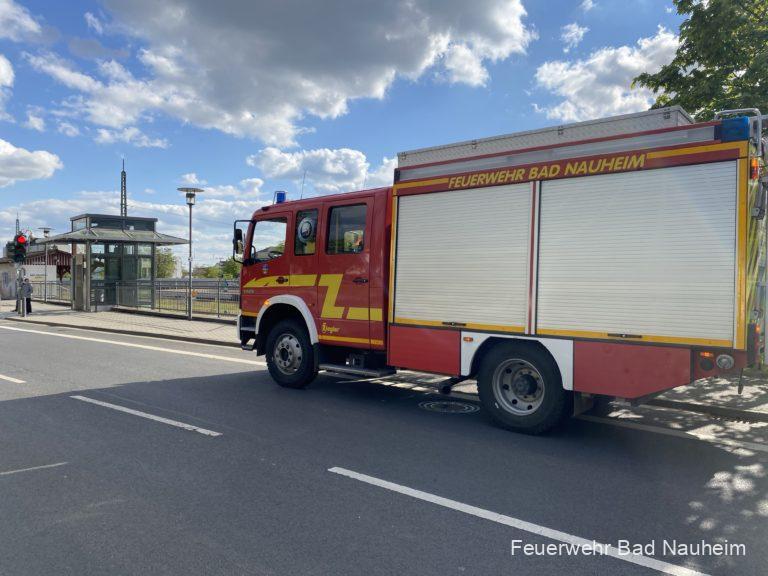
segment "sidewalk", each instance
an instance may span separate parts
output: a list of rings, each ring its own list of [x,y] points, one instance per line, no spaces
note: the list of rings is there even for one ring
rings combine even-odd
[[[13,313],[13,302],[3,301],[0,305],[0,318],[21,323],[71,327],[134,335],[144,335],[196,342],[240,347],[236,334],[236,328],[233,324],[208,321],[190,321],[180,318],[173,318],[116,312],[77,312],[63,306],[33,302],[33,315],[23,318]]]
[[[64,306],[33,302],[33,314],[25,319],[13,313],[14,302],[2,301],[0,305],[0,319],[21,323],[71,327],[134,335],[142,335],[220,345],[239,346],[235,326],[230,323],[210,321],[189,321],[183,318],[176,318],[120,312],[75,312]],[[737,391],[738,377],[730,379],[723,378],[698,381],[690,385],[673,389],[647,403],[652,405],[704,413],[731,419],[748,419],[768,422],[768,372],[748,371],[744,377],[744,390],[740,396]],[[393,378],[400,382],[412,380],[417,383],[443,379],[443,377],[400,372]],[[458,392],[476,394],[475,381],[465,381],[454,389]]]

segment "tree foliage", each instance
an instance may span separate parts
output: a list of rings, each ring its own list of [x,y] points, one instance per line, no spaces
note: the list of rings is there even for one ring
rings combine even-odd
[[[230,257],[229,259],[223,260],[214,265],[207,267],[204,276],[208,278],[215,278],[234,279],[239,277],[241,266],[241,264]]]
[[[172,249],[168,248],[158,248],[156,251],[156,278],[172,278],[175,272],[177,263],[177,258],[173,253]]]
[[[648,87],[657,95],[653,109],[677,104],[696,116],[697,121],[711,120],[716,110],[755,107],[768,114],[768,0],[673,0],[678,13],[689,17],[681,24],[679,34],[680,44],[673,61],[654,74],[644,73],[635,78],[633,84]]]

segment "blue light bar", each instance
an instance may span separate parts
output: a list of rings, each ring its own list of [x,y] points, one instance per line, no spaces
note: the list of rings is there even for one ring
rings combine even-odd
[[[273,201],[274,204],[278,204],[282,203],[286,201],[286,192],[284,191],[275,191]]]
[[[723,119],[719,128],[719,138],[722,142],[726,142],[742,140],[748,140],[750,137],[750,118],[745,116],[736,117]],[[716,138],[718,135],[716,131]]]

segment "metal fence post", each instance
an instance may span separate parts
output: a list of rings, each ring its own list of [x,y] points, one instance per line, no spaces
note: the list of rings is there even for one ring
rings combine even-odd
[[[220,318],[221,314],[221,278],[217,278],[217,294],[216,298],[217,304],[217,318]]]

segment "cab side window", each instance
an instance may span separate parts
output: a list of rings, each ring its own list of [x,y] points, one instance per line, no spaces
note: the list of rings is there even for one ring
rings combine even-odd
[[[310,255],[315,254],[316,248],[317,225],[318,209],[299,211],[296,216],[296,232],[294,244],[294,251],[295,255]]]
[[[363,252],[365,244],[366,204],[334,207],[330,209],[328,221],[328,228],[326,252],[330,254],[353,254]]]
[[[283,256],[286,241],[287,227],[287,221],[284,217],[264,220],[256,221],[253,228],[250,253],[253,261],[258,262],[265,262]]]

